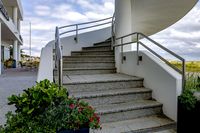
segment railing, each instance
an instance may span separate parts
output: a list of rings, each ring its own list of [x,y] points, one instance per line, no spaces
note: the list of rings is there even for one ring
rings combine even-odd
[[[112,49],[115,43],[115,14],[114,12],[112,19],[112,25],[111,29],[112,27],[111,32],[111,41]]]
[[[115,39],[117,40],[115,41],[119,40],[120,42],[120,44],[117,44],[112,47],[117,47],[121,46],[121,52],[123,53],[123,46],[125,45],[134,44],[132,43],[137,43],[137,64],[139,65],[140,58],[139,51],[140,51],[139,49],[139,45],[141,45],[153,54],[159,58],[172,68],[176,71],[182,75],[182,85],[183,89],[182,91],[184,90],[185,84],[185,59],[181,57],[175,53],[158,43],[147,36],[141,33],[137,32],[134,33],[132,33]],[[170,54],[178,59],[182,62],[182,66],[181,70],[177,67],[173,65],[167,60],[161,56],[149,47],[144,44],[144,43],[140,41],[140,38],[142,38],[146,39],[157,46]],[[124,43],[124,39],[127,37],[133,37],[131,36],[136,36],[136,41],[132,41]],[[122,58],[122,63],[123,61],[123,57]],[[121,55],[123,56],[123,54]]]
[[[60,36],[70,33],[75,33],[75,38],[73,39],[77,42],[78,42],[78,38],[79,32],[80,31],[93,28],[96,27],[105,26],[113,23],[113,17],[108,17],[110,18],[107,18],[95,21],[88,22],[76,24],[64,26],[58,27],[56,27],[55,38],[55,68],[57,69],[58,79],[58,83],[60,87],[63,85],[63,65],[62,50],[60,40]],[[64,29],[65,31],[60,33],[61,32],[59,31]],[[67,28],[71,28],[69,29],[71,30],[66,30]],[[70,29],[72,28],[74,28],[74,29]],[[112,32],[111,35],[113,34]],[[112,31],[113,33],[113,30]]]
[[[9,21],[9,17],[8,13],[3,4],[2,0],[0,0],[0,11],[6,19],[8,21]]]
[[[78,41],[78,37],[79,31],[85,30],[86,29],[90,29],[96,27],[102,26],[104,25],[111,24],[112,22],[112,17],[108,17],[110,18],[107,18],[95,21],[88,22],[76,24],[70,25],[59,27],[59,30],[69,28],[75,28],[67,31],[63,31],[65,32],[60,33],[60,35],[65,35],[63,34],[71,33],[75,32],[75,37],[74,39],[77,43]],[[90,26],[80,27],[84,25],[88,25]]]
[[[59,29],[60,28],[56,27],[55,38],[55,68],[57,69],[58,81],[59,86],[60,88],[63,84],[63,71],[62,73],[63,69],[63,59],[61,46],[60,39]]]

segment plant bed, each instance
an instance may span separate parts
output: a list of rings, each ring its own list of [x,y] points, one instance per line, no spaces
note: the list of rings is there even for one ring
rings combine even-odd
[[[200,94],[198,93],[200,90],[200,77],[196,76],[198,75],[191,74],[187,76],[187,78],[185,88],[183,92],[178,98],[178,113],[177,128],[177,132],[180,133],[194,133],[200,130],[199,128],[200,112]]]

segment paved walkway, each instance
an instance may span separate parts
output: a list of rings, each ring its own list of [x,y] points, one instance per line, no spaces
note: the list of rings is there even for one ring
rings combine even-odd
[[[22,68],[18,68],[20,69],[8,69],[4,71],[2,75],[0,75],[0,125],[4,124],[6,120],[5,119],[5,113],[6,115],[7,111],[11,111],[15,110],[15,107],[13,106],[7,105],[7,97],[11,96],[13,94],[18,94],[22,92],[23,90],[28,88],[34,85],[37,77],[37,70],[33,70]]]

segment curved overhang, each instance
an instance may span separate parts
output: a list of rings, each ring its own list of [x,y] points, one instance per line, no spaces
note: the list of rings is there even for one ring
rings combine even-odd
[[[131,9],[132,23],[131,28],[132,26],[132,32],[141,32],[149,36],[150,35],[152,35],[160,31],[165,29],[175,23],[186,15],[194,6],[197,2],[199,0],[131,0]]]

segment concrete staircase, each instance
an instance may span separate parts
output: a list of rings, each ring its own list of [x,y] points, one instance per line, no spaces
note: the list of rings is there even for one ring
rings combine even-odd
[[[90,132],[99,133],[133,133],[137,132],[144,133],[150,133],[154,132],[163,133],[173,133],[176,125],[174,121],[171,120],[164,115],[162,111],[162,104],[152,99],[152,93],[151,89],[143,87],[143,78],[137,77],[116,73],[114,58],[114,53],[111,49],[110,42],[102,42],[94,45],[93,47],[86,47],[82,48],[82,51],[73,51],[70,56],[65,56],[63,64],[64,79],[64,86],[69,90],[69,95],[74,97],[88,102],[94,107],[101,118],[102,130],[96,131],[96,130]]]

